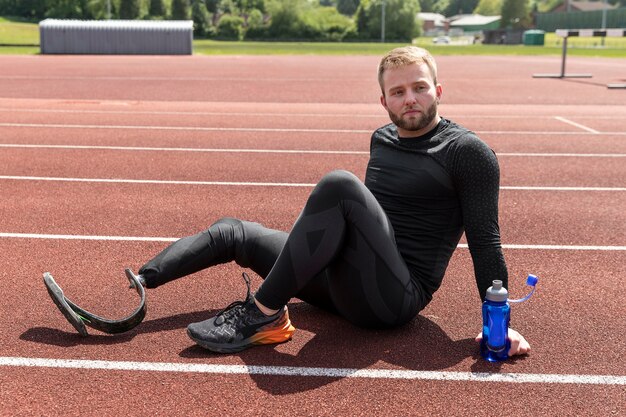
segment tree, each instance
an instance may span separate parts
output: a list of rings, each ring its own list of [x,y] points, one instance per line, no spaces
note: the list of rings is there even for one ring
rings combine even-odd
[[[233,0],[238,8],[245,13],[249,13],[251,10],[256,9],[264,13],[266,10],[265,0]]]
[[[218,12],[218,9],[220,1],[218,0],[205,0],[205,4],[208,11],[209,12],[214,14]]]
[[[299,27],[300,17],[302,10],[306,5],[304,1],[300,0],[283,0],[281,1],[272,1],[269,5],[269,10],[271,18],[267,33],[269,37],[279,39],[281,38],[286,39],[299,36]]]
[[[244,35],[244,20],[240,16],[224,15],[220,20],[218,24],[216,29],[217,37],[221,39],[236,40],[242,40]]]
[[[190,7],[189,0],[172,0],[171,9],[171,13],[172,19],[177,20],[189,20],[190,14]]]
[[[531,26],[531,19],[527,0],[503,0],[501,16],[501,28],[526,28]]]
[[[149,15],[155,17],[162,17],[166,15],[165,5],[163,0],[150,0],[148,12]]]
[[[107,7],[107,2],[102,0],[88,0],[86,8],[87,8],[86,14],[90,15],[90,18],[98,20],[105,19],[109,18]],[[115,2],[111,2],[110,6],[111,18],[116,16]]]
[[[356,11],[360,3],[360,0],[337,0],[336,9],[342,14],[348,16],[353,16]]]
[[[419,35],[421,29],[417,22],[416,17],[420,9],[419,0],[386,0],[385,15],[385,40],[394,41],[410,41]],[[374,40],[381,39],[382,23],[382,0],[362,0],[357,13],[357,27],[359,39],[367,40]]]
[[[305,11],[301,17],[301,30],[306,39],[325,41],[340,41],[351,32],[354,33],[354,24],[352,19],[338,12],[336,8],[332,7],[313,7]]]
[[[256,9],[252,9],[248,15],[248,19],[247,24],[245,35],[244,34],[245,39],[267,39],[267,29],[269,25],[266,24],[263,15],[260,10]]]
[[[140,9],[140,0],[121,0],[120,2],[119,15],[120,19],[135,19],[139,17]]]
[[[45,17],[58,18],[75,18],[73,19],[89,18],[87,7],[87,0],[58,0],[52,1],[48,0],[46,3],[47,9],[45,13]]]
[[[419,1],[420,5],[420,8],[422,12],[434,12],[435,10],[434,11],[435,0],[421,0]]]
[[[479,0],[450,0],[448,6],[445,10],[445,16],[453,16],[459,14],[470,14],[477,6]]]
[[[229,14],[235,16],[239,15],[241,11],[240,4],[234,0],[221,0],[219,4],[219,9],[220,13],[225,14]]]
[[[23,0],[19,1],[7,2],[10,4],[3,5],[3,14],[9,15],[13,14],[17,16],[24,17],[30,19],[41,19],[45,17],[47,5],[45,0]]]
[[[257,29],[262,27],[264,23],[264,20],[263,15],[261,11],[257,9],[252,9],[249,14],[247,23],[249,28],[252,28]]]
[[[431,11],[435,13],[444,14],[445,16],[445,14],[450,2],[449,0],[436,0],[438,1],[434,1]]]
[[[502,6],[502,0],[480,0],[477,6],[473,13],[487,16],[497,16],[501,14]]]
[[[206,37],[211,31],[210,17],[205,4],[203,0],[193,0],[192,9],[192,19],[194,23],[194,35],[197,37]]]
[[[257,9],[253,9],[248,13],[247,26],[245,36],[246,39],[261,39],[267,36],[266,35],[267,25],[265,25],[264,19],[263,15],[261,11]]]

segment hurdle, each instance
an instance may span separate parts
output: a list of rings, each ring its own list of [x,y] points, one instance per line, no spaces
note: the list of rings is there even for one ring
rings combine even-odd
[[[556,35],[563,38],[561,68],[561,72],[558,74],[533,74],[532,78],[591,78],[593,74],[586,74],[566,73],[567,43],[569,37],[591,37],[596,36],[607,37],[622,37],[626,36],[626,29],[581,29],[577,30],[561,29],[556,30]],[[626,88],[626,84],[608,84],[607,88]]]

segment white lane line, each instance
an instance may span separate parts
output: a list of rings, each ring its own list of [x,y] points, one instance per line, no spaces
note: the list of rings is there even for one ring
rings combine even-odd
[[[73,81],[77,80],[114,81],[174,81],[178,82],[195,81],[253,81],[257,82],[264,81],[272,82],[293,81],[322,81],[327,82],[341,79],[333,77],[169,77],[123,76],[43,76],[1,75],[0,79],[15,80],[64,80]]]
[[[46,181],[57,182],[75,182],[98,183],[119,183],[142,184],[179,185],[195,185],[218,186],[244,186],[267,187],[306,187],[311,188],[315,186],[315,183],[298,183],[242,182],[213,181],[169,180],[153,180],[131,179],[83,178],[49,177],[21,176],[8,176],[0,175],[0,180]],[[569,187],[547,186],[500,186],[501,190],[543,191],[626,191],[626,187]]]
[[[516,157],[578,157],[601,158],[617,158],[626,157],[626,153],[605,154],[589,153],[502,153],[496,152],[497,156]]]
[[[533,191],[614,191],[626,191],[626,187],[591,187],[559,186],[501,186],[500,189],[503,190]]]
[[[12,357],[0,357],[0,366],[51,368],[141,372],[163,372],[205,374],[231,374],[312,377],[384,379],[409,380],[422,380],[513,383],[570,384],[601,385],[609,386],[618,385],[626,385],[626,376],[612,375],[542,374],[433,371],[377,369],[336,368],[281,366],[208,364],[183,363],[144,362],[93,360],[77,359],[59,359]]]
[[[219,186],[249,186],[272,187],[314,187],[316,184],[308,183],[280,183],[258,182],[233,182],[211,181],[188,181],[166,180],[151,180],[129,179],[112,179],[90,178],[71,178],[49,177],[15,176],[0,176],[0,180],[15,180],[38,181],[82,182],[93,183],[120,183],[143,184],[183,185],[196,185]]]
[[[317,133],[344,133],[371,134],[373,130],[335,129],[309,129],[275,128],[237,127],[238,128],[220,127],[169,126],[126,125],[59,124],[10,123],[0,123],[0,127],[37,128],[43,128],[50,129],[54,128],[65,129],[113,129],[118,130],[122,129],[133,130],[159,130],[182,131],[229,131],[252,132],[284,132]],[[626,131],[610,132],[600,132],[596,131],[582,132],[560,131],[484,131],[476,130],[475,133],[480,134],[507,135],[557,135],[561,136],[574,135],[613,135],[626,136]]]
[[[237,112],[193,111],[160,111],[124,110],[75,110],[53,109],[32,109],[0,108],[0,112],[15,112],[38,113],[69,114],[119,114],[132,116],[139,115],[165,115],[188,116],[215,116],[226,117],[230,116],[245,117],[249,117],[253,116],[258,117],[317,117],[340,118],[369,118],[382,119],[386,120],[388,118],[387,114],[383,114],[335,113],[303,113],[253,112]],[[549,118],[552,116],[543,116]],[[614,117],[616,120],[620,117]]]
[[[215,186],[243,186],[266,187],[300,187],[311,188],[315,186],[315,183],[290,183],[268,182],[201,181],[181,180],[164,180],[130,179],[96,178],[43,177],[31,176],[16,176],[0,175],[0,180],[39,181],[62,182],[108,183],[150,184],[171,185],[192,185]],[[626,187],[594,187],[540,186],[501,186],[500,190],[541,191],[605,191],[616,192],[626,191]]]
[[[75,109],[48,109],[26,108],[5,108],[0,107],[0,112],[42,113],[75,114],[112,114],[135,115],[165,115],[196,116],[200,115],[207,116],[239,116],[288,117],[300,117],[359,118],[381,118],[386,120],[389,117],[385,113],[375,114],[341,113],[294,113],[274,112],[258,113],[228,111],[159,111],[124,109],[126,110],[97,110]],[[543,115],[483,115],[453,114],[445,113],[446,117],[470,119],[527,119],[531,117],[534,119],[553,119],[557,116]],[[572,117],[582,119],[623,120],[623,116],[598,115],[590,116],[577,115]],[[85,104],[92,104],[86,100]],[[131,103],[123,103],[127,106]]]
[[[475,134],[486,135],[536,135],[559,136],[595,135],[607,135],[626,136],[626,131],[608,132],[582,132],[560,131],[486,131],[474,130]]]
[[[153,242],[173,242],[178,240],[181,238],[163,237],[145,237],[123,236],[109,236],[87,235],[73,235],[51,234],[16,233],[8,233],[2,232],[0,234],[0,238],[36,239],[65,240],[76,240],[99,241],[130,241]]]
[[[554,118],[562,122],[576,127],[587,131],[594,134],[600,134],[600,132],[596,130],[570,120],[560,116],[555,116]]]
[[[363,155],[369,155],[369,151],[350,151],[328,150],[292,150],[270,149],[247,149],[225,148],[185,148],[163,147],[135,147],[113,146],[61,145],[18,144],[0,144],[0,147],[11,148],[57,149],[80,150],[110,150],[133,151],[149,151],[172,152],[187,152],[210,153],[268,153],[291,154],[340,154]]]
[[[626,251],[626,246],[609,246],[587,245],[534,245],[512,244],[502,244],[502,248],[507,249],[519,249],[542,250],[553,250],[558,251],[562,250],[583,251]],[[468,244],[459,244],[457,248],[468,248]]]
[[[222,153],[267,153],[290,154],[330,154],[369,155],[369,151],[313,150],[305,150],[269,149],[205,148],[151,147],[108,146],[84,145],[59,145],[37,144],[0,144],[0,148],[50,149],[79,150],[104,150],[137,151],[172,152]],[[605,154],[593,153],[497,153],[498,156],[511,157],[574,157],[597,158],[619,158],[626,157],[626,153]]]
[[[178,237],[146,237],[122,236],[75,235],[49,234],[21,233],[16,233],[0,232],[0,238],[35,239],[66,240],[108,241],[120,241],[165,242],[173,242],[179,239]],[[610,246],[588,245],[540,245],[518,244],[502,244],[503,249],[528,250],[544,250],[567,251],[571,250],[576,251],[626,251],[626,246]],[[468,244],[460,244],[456,247],[464,250],[468,248]]]
[[[371,134],[373,130],[328,129],[313,129],[291,128],[253,128],[239,127],[235,128],[225,127],[204,127],[182,126],[151,126],[139,125],[135,126],[131,125],[100,125],[48,124],[35,124],[13,123],[0,123],[0,127],[15,127],[38,128],[84,129],[108,129],[149,130],[193,131],[230,131],[253,132],[288,132],[311,133],[356,133],[360,134],[364,133]]]

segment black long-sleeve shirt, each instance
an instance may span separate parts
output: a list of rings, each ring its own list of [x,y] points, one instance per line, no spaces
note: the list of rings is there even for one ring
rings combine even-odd
[[[504,286],[508,288],[508,274],[501,247],[498,219],[499,165],[494,152],[472,132],[443,117],[437,127],[425,135],[417,138],[399,138],[396,125],[390,124],[382,127],[375,131],[371,138],[370,157],[366,173],[365,184],[372,192],[387,214],[393,226],[398,247],[414,279],[424,290],[428,298],[439,288],[450,259],[464,231],[472,257],[476,281],[481,299],[494,279],[502,280]]]

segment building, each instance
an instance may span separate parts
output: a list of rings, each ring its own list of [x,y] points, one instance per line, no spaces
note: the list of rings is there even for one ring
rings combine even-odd
[[[535,16],[535,27],[546,32],[552,32],[559,29],[589,29],[612,28],[623,28],[626,20],[626,8],[615,5],[611,5],[607,2],[603,0],[595,1],[589,1],[565,0],[565,2],[554,8],[551,12],[545,13],[537,13]]]
[[[496,29],[500,27],[501,16],[485,16],[477,14],[470,15],[459,15],[450,18],[450,29],[459,29],[465,32],[476,32]]]
[[[424,34],[428,36],[437,34],[448,30],[448,25],[449,23],[445,16],[435,13],[417,13],[417,19],[423,23],[423,30]]]
[[[607,2],[601,0],[599,1],[575,0],[564,0],[562,3],[553,8],[550,12],[579,12],[577,11],[584,12],[593,11],[610,10],[617,9],[619,5],[612,5]]]

